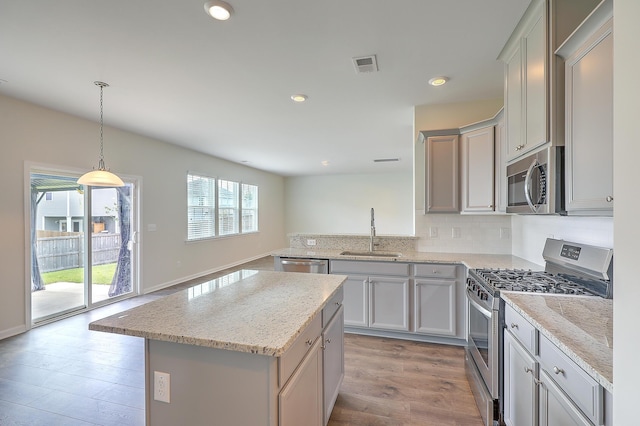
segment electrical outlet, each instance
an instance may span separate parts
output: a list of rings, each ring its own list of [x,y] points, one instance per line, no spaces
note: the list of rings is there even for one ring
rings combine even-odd
[[[154,371],[154,400],[163,402],[170,403],[170,374],[158,371]]]
[[[510,228],[500,228],[500,238],[503,239],[509,239],[511,236],[511,232]]]
[[[307,239],[307,246],[315,246],[316,244],[316,240],[314,239]]]
[[[452,238],[460,238],[461,236],[461,228],[457,227],[453,227],[452,230]]]
[[[438,228],[433,226],[429,228],[429,234],[430,238],[438,238]]]

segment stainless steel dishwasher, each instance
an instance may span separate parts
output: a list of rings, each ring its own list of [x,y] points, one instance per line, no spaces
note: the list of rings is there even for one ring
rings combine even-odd
[[[277,270],[287,272],[316,273],[323,274],[327,274],[329,273],[328,269],[329,261],[325,259],[316,259],[294,258],[286,258],[280,257],[278,262],[275,264]]]

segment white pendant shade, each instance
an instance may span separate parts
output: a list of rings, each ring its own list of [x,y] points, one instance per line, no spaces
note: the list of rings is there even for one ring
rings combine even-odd
[[[124,186],[124,182],[116,175],[106,170],[94,170],[84,174],[78,179],[77,183],[85,185],[95,186],[110,187],[119,187]]]
[[[86,173],[80,177],[77,181],[78,184],[93,186],[112,187],[120,187],[124,186],[124,182],[116,175],[107,170],[104,163],[103,146],[103,88],[110,86],[106,83],[98,81],[93,83],[100,88],[100,154],[98,168]]]

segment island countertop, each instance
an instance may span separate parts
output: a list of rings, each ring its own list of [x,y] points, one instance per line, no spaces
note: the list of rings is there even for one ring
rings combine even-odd
[[[342,275],[303,274],[263,271],[242,271],[254,273],[230,285],[204,290],[187,289],[129,310],[89,323],[90,330],[135,336],[150,339],[280,357],[293,343],[295,339],[321,311],[328,301],[340,288],[346,277]]]

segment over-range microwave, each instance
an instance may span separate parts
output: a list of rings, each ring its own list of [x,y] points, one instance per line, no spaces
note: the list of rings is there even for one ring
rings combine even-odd
[[[566,214],[564,203],[564,146],[549,146],[541,150],[531,154],[507,166],[507,213],[530,214]]]

